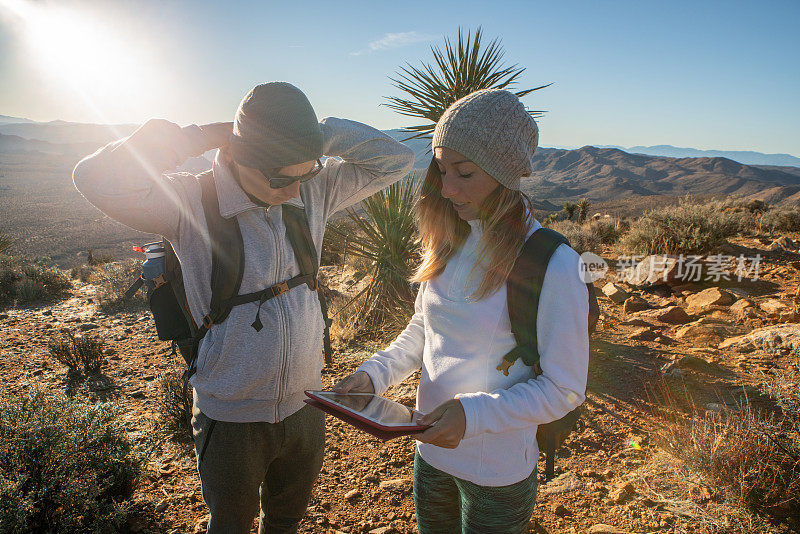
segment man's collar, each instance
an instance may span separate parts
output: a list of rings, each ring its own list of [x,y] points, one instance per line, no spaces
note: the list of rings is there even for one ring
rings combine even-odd
[[[213,163],[214,180],[217,191],[220,213],[225,218],[231,218],[251,209],[264,209],[251,201],[236,181],[228,164],[222,156],[222,151],[218,150]],[[300,198],[288,201],[287,204],[293,205],[299,207],[305,207]]]

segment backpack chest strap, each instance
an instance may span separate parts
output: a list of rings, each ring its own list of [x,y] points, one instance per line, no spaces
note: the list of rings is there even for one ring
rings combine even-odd
[[[294,288],[304,284],[308,285],[311,290],[316,290],[316,278],[312,275],[303,275],[301,274],[290,279],[270,286],[263,290],[258,291],[236,296],[223,300],[220,304],[223,309],[229,310],[235,306],[258,301],[259,305],[256,314],[256,318],[252,326],[256,331],[260,331],[263,327],[259,317],[261,305],[265,302],[271,299],[279,296]],[[210,313],[203,318],[203,326],[206,332],[216,321],[214,319],[214,309]]]

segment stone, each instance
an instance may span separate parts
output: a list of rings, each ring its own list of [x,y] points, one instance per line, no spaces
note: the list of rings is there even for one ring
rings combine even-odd
[[[713,326],[691,323],[677,330],[675,337],[684,341],[688,341],[718,345],[727,335],[727,330],[720,326]]]
[[[630,295],[620,286],[611,282],[609,282],[602,288],[602,292],[610,299],[617,304],[623,303]]]
[[[157,503],[155,507],[155,513],[159,513],[163,512],[168,508],[169,502],[166,498]]]
[[[679,273],[681,267],[678,256],[674,255],[665,255],[653,255],[645,257],[634,267],[629,267],[620,272],[617,279],[636,287],[648,287],[656,285],[665,284],[672,286],[680,285],[685,283],[683,279],[686,273]]]
[[[370,534],[393,534],[398,532],[393,526],[389,525],[390,526],[385,526],[376,528],[368,531],[369,533]]]
[[[574,491],[579,489],[584,485],[572,471],[568,471],[554,478],[545,484],[540,488],[540,493],[545,495],[550,494],[561,494]]]
[[[345,499],[349,500],[354,499],[362,495],[360,490],[356,488],[349,491],[344,495]]]
[[[588,529],[588,534],[628,534],[627,531],[622,530],[610,525],[604,524],[595,524]]]
[[[85,323],[81,323],[79,327],[79,331],[83,332],[95,329],[99,327],[99,325],[95,323],[91,322],[87,322]]]
[[[631,495],[622,488],[618,488],[614,490],[609,494],[609,499],[614,503],[618,504],[622,504],[626,502],[631,499]]]
[[[731,348],[743,352],[751,352],[754,350],[762,350],[768,352],[777,352],[780,350],[800,350],[800,326],[795,324],[789,325],[769,326],[754,330],[748,334],[728,339],[718,345],[718,348]]]
[[[689,322],[693,319],[686,313],[682,307],[674,305],[668,307],[651,310],[646,310],[636,313],[634,317],[645,319],[654,319],[661,322],[672,324],[684,324]]]
[[[676,285],[670,288],[672,292],[676,295],[681,296],[687,296],[700,291],[700,286],[694,283],[688,283],[684,284]]]
[[[730,312],[737,314],[743,314],[744,310],[748,308],[753,308],[754,306],[752,301],[746,298],[742,298],[737,300],[734,304],[730,306]]]
[[[564,505],[559,503],[554,503],[551,505],[551,509],[552,513],[560,517],[562,517],[568,514],[568,511]]]
[[[412,484],[409,479],[393,479],[391,480],[382,481],[379,485],[381,490],[400,494],[407,493],[411,490]]]
[[[653,307],[651,304],[639,296],[633,295],[628,298],[624,301],[623,308],[624,313],[628,314],[640,311],[649,309]]]
[[[654,341],[659,334],[648,327],[644,327],[637,330],[632,333],[629,337],[630,339],[642,341]]]
[[[791,239],[785,236],[782,236],[774,241],[768,246],[768,250],[772,251],[776,251],[781,250],[790,251],[794,250],[798,246]]]
[[[759,306],[762,310],[770,314],[780,314],[788,311],[792,311],[790,307],[786,304],[776,299],[769,299],[765,301],[760,303]]]
[[[716,287],[712,287],[695,294],[687,296],[686,301],[687,307],[691,308],[706,309],[711,306],[726,306],[734,303],[736,299],[733,294],[723,289]]]

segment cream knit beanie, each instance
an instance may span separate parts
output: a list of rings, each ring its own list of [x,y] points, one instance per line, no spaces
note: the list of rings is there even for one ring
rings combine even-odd
[[[438,121],[433,135],[432,148],[445,147],[457,151],[469,159],[507,188],[514,190],[520,190],[520,178],[532,174],[531,160],[538,145],[538,126],[517,96],[506,90],[486,89],[474,92],[458,100],[447,109]]]

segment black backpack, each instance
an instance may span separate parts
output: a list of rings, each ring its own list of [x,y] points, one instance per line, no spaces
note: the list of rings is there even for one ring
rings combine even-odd
[[[317,255],[304,209],[285,204],[281,206],[287,237],[292,247],[300,271],[299,275],[256,292],[239,295],[244,267],[244,248],[237,217],[226,219],[220,215],[217,193],[212,172],[208,171],[198,176],[202,191],[202,204],[210,237],[212,253],[211,299],[210,310],[199,325],[195,324],[187,302],[180,263],[169,241],[164,239],[164,274],[151,281],[140,277],[126,293],[131,297],[143,284],[147,286],[148,303],[153,315],[159,339],[173,342],[173,351],[177,348],[187,363],[187,370],[184,376],[185,385],[196,369],[199,344],[212,325],[224,321],[234,306],[258,301],[259,305],[252,327],[259,332],[263,326],[259,316],[261,305],[268,300],[304,284],[317,293],[325,324],[324,341],[325,363],[330,365],[332,353],[329,332],[330,323],[325,299],[317,284],[318,264]]]
[[[540,292],[550,257],[561,244],[570,244],[562,234],[547,228],[540,228],[525,243],[514,265],[507,281],[507,298],[511,328],[518,345],[504,357],[497,369],[508,375],[508,369],[517,359],[521,359],[525,365],[533,367],[536,377],[542,373],[539,363],[540,358],[536,327]],[[546,453],[545,479],[549,480],[554,476],[555,458],[556,450],[572,430],[580,416],[580,405],[562,418],[552,422],[538,426],[537,437],[538,447]],[[587,284],[589,303],[588,329],[590,334],[595,330],[600,313],[594,286],[591,282]]]

